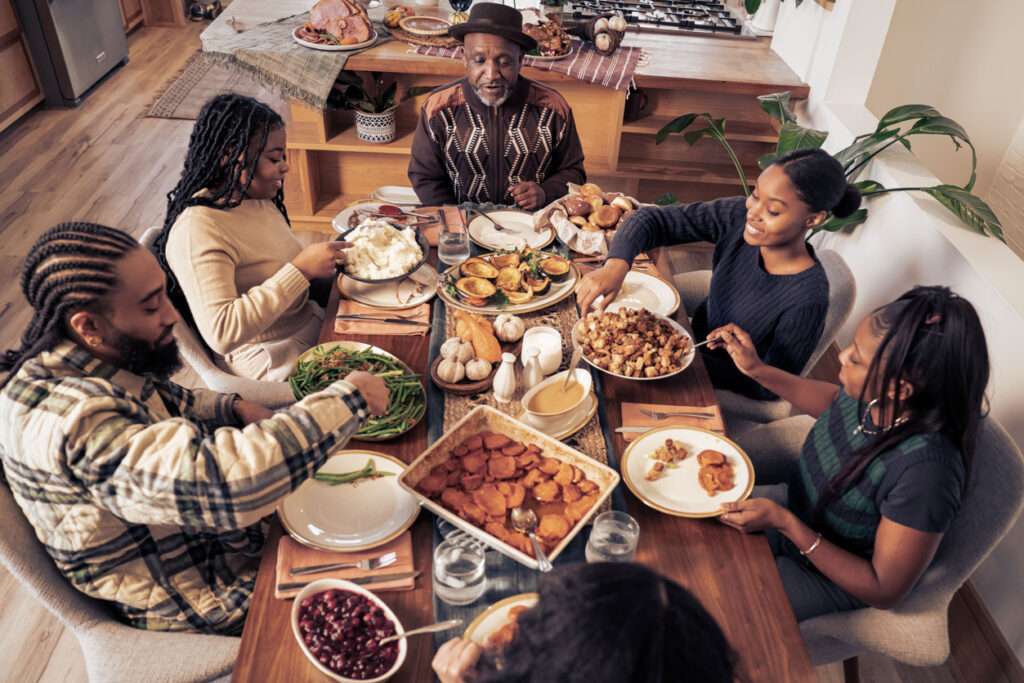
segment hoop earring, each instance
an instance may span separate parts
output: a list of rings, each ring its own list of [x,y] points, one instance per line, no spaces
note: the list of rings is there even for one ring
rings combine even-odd
[[[880,399],[876,398],[870,401],[861,419],[860,424],[854,429],[854,434],[860,433],[866,436],[874,436],[888,432],[906,423],[909,419],[906,415],[898,418],[889,426],[875,429],[867,427],[867,422],[873,409],[878,405]]]

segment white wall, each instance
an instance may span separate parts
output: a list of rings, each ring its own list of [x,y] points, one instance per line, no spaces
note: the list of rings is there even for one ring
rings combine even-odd
[[[1024,121],[1022,121],[999,166],[987,192],[982,193],[985,198],[1001,220],[1009,245],[1020,257],[1024,258]]]
[[[970,232],[933,200],[898,192],[870,202],[870,220],[851,234],[823,235],[816,239],[819,246],[836,250],[845,258],[857,278],[858,294],[851,320],[838,335],[840,344],[850,341],[856,322],[872,309],[889,301],[916,284],[946,284],[975,304],[987,333],[993,375],[989,389],[993,417],[1000,421],[1019,445],[1024,445],[1024,364],[1019,361],[1024,332],[1024,264],[1006,245]],[[888,48],[884,39],[897,4],[894,0],[840,0],[831,13],[812,3],[784,3],[772,46],[811,87],[811,96],[803,112],[807,123],[831,132],[825,147],[833,152],[847,145],[855,135],[873,129],[878,120],[865,106],[880,58]],[[1017,657],[1024,662],[1024,610],[1019,609],[1019,594],[1024,568],[1024,524],[1021,520],[972,580]],[[938,179],[914,156],[897,146],[876,158],[865,175],[892,187],[938,184]],[[932,12],[948,3],[958,16],[970,15],[978,5],[1004,2],[997,0],[972,3],[970,12],[963,12],[963,3],[931,0]],[[966,59],[976,43],[947,39],[944,49]],[[920,101],[910,94],[914,81],[905,81],[903,95],[893,105]],[[1016,69],[1011,61],[1001,72],[1011,89]],[[1002,96],[1003,88],[993,87],[983,95],[993,100]],[[1019,26],[1018,14],[1007,17]]]

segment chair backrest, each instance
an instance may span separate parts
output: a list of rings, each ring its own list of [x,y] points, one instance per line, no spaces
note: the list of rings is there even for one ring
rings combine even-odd
[[[0,516],[3,532],[0,536],[0,561],[13,576],[51,612],[70,628],[77,631],[86,624],[112,618],[111,614],[98,602],[79,592],[58,570],[23,513],[6,483],[0,482]]]
[[[833,342],[839,330],[846,322],[852,310],[856,296],[856,283],[853,273],[840,255],[832,250],[819,250],[816,254],[825,271],[829,286],[829,305],[821,336],[818,344],[805,365],[802,374],[809,373]]]
[[[982,421],[967,487],[959,513],[945,535],[932,563],[899,610],[918,611],[930,608],[945,608],[953,596],[1004,537],[1024,509],[1024,457],[1010,436],[994,418],[989,417]]]
[[[216,364],[194,330],[183,323],[175,326],[174,332],[182,358],[199,376],[209,389],[223,393],[236,393],[245,399],[273,408],[283,407],[294,402],[295,398],[290,386],[285,382],[271,382],[254,380],[237,376],[225,371]],[[151,250],[161,229],[157,227],[152,227],[145,230],[139,241],[141,245]]]

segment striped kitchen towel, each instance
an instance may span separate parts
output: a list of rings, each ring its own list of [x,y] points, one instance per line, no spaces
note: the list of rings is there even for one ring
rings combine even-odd
[[[574,41],[572,54],[563,59],[551,61],[529,56],[525,57],[525,65],[539,70],[556,72],[586,82],[624,91],[630,86],[643,51],[635,47],[620,47],[612,55],[603,55],[597,52],[591,43],[582,43]],[[462,47],[450,48],[430,46],[416,46],[409,51],[421,55],[443,57],[454,59],[462,59]]]

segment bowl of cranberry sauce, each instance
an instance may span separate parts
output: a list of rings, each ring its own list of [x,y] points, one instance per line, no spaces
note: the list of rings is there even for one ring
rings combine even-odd
[[[292,610],[292,630],[302,650],[318,669],[335,680],[343,682],[379,683],[391,677],[403,665],[407,649],[406,640],[402,639],[381,645],[380,640],[404,631],[396,616],[386,604],[370,591],[348,581],[337,579],[323,579],[311,583],[296,596]]]

